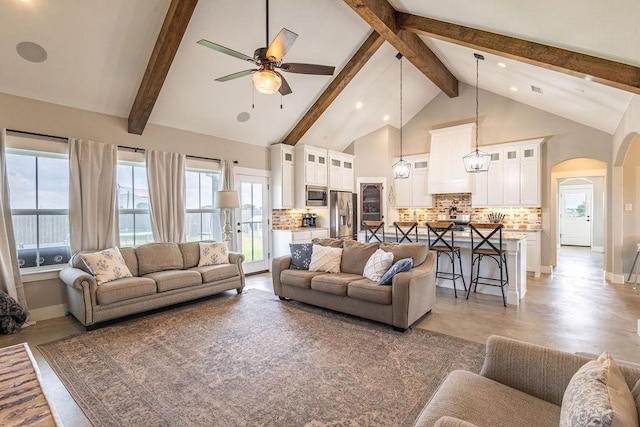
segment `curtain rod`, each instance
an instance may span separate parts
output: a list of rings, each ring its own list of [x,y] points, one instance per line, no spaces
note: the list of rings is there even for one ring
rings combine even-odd
[[[69,138],[53,135],[39,133],[12,129],[6,129],[7,132],[15,133],[20,134],[32,136],[42,137],[47,138],[60,140],[66,142],[68,142]]]
[[[222,159],[216,158],[212,158],[204,157],[200,156],[186,155],[187,158],[201,160],[218,161],[219,163]],[[135,147],[125,146],[119,145],[118,148],[132,151],[144,153],[146,149]],[[232,160],[233,164],[238,164],[238,160]]]

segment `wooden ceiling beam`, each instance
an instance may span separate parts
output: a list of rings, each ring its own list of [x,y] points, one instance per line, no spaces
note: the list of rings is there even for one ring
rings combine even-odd
[[[589,79],[602,84],[640,95],[640,68],[635,66],[525,40],[419,16],[398,12],[396,16],[396,24],[403,30],[453,43],[522,62],[585,79]]]
[[[387,41],[404,56],[449,97],[458,97],[458,80],[415,33],[405,31],[396,24],[396,10],[385,0],[344,0],[350,7]]]
[[[295,145],[325,111],[368,61],[384,42],[384,38],[374,30],[352,57],[296,125],[284,139],[282,143],[290,145]]]
[[[198,1],[199,0],[172,0],[170,4],[154,48],[148,63],[146,70],[130,112],[128,120],[128,133],[141,135],[147,123],[163,85],[167,75]]]

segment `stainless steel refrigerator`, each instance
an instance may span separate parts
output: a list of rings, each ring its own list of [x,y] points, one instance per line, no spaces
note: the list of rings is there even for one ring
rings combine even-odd
[[[330,230],[329,235],[334,238],[353,239],[357,232],[355,220],[356,216],[355,211],[354,196],[352,192],[339,191],[331,191],[329,199]]]

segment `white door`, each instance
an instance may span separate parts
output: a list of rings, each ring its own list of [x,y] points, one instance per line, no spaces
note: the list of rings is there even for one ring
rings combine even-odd
[[[591,205],[593,190],[593,185],[573,185],[560,188],[560,245],[585,246],[591,247],[591,225],[592,209]]]
[[[268,269],[268,252],[269,218],[270,212],[268,204],[268,178],[258,176],[236,175],[236,187],[239,194],[240,204],[240,213],[237,217],[237,233],[239,250],[245,257],[243,268],[245,273],[251,273]]]

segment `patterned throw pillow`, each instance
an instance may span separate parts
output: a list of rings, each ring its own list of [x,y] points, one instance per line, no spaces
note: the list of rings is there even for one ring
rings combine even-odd
[[[302,243],[300,244],[289,244],[291,256],[291,263],[290,268],[296,270],[308,270],[310,265],[313,248],[313,243]]]
[[[206,242],[199,242],[200,252],[200,257],[198,266],[207,266],[225,264],[229,264],[228,242],[214,242],[210,243]]]
[[[560,421],[560,427],[579,426],[638,426],[638,416],[633,397],[620,370],[606,351],[597,359],[589,362],[582,366],[571,379],[563,396]]]
[[[309,271],[316,271],[334,273],[339,273],[343,249],[326,246],[317,245],[313,245],[311,260],[309,267]]]
[[[405,258],[400,260],[393,264],[389,270],[383,275],[379,283],[381,285],[391,285],[393,277],[397,274],[401,272],[409,271],[413,266],[413,259],[409,257],[410,258]]]
[[[81,258],[89,270],[94,275],[98,286],[117,279],[133,277],[125,262],[120,252],[117,247],[108,249],[93,253],[80,254]]]
[[[378,248],[370,257],[365,265],[363,276],[375,282],[379,282],[382,277],[393,264],[393,254],[389,252],[386,252]]]

